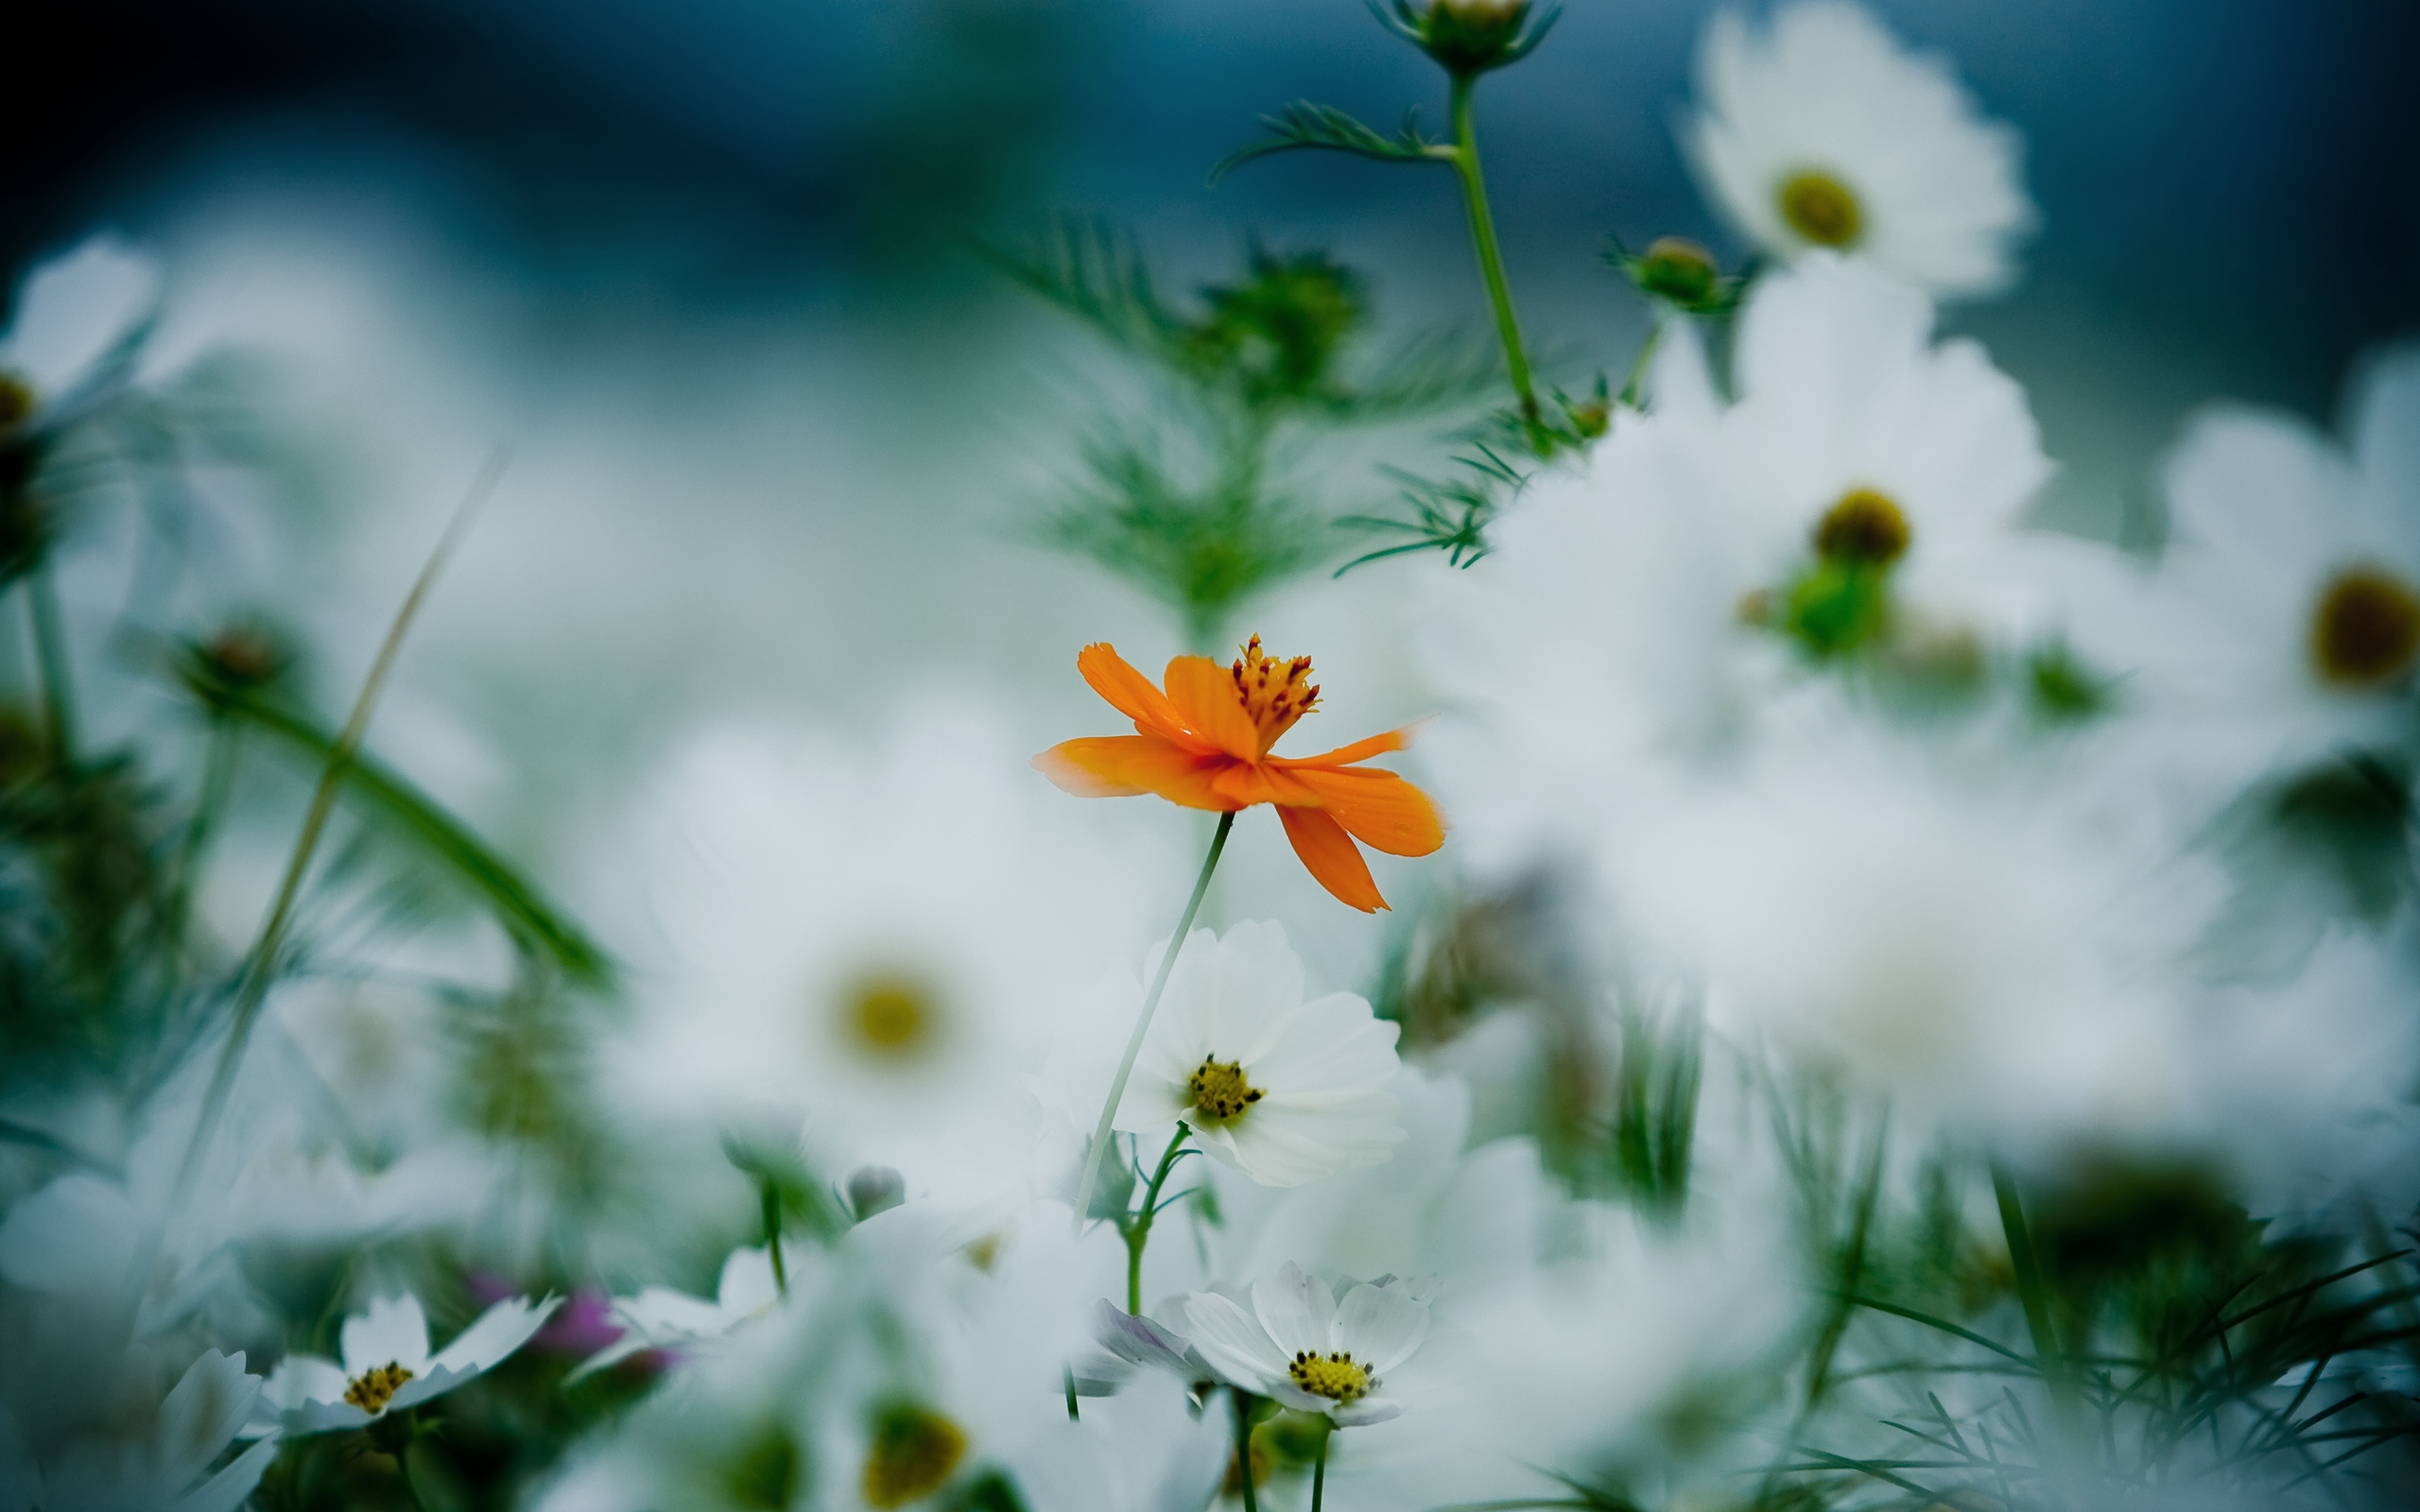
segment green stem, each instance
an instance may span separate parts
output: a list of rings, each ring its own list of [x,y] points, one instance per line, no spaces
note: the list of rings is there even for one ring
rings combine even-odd
[[[189,920],[191,902],[203,858],[232,794],[240,732],[233,721],[221,713],[210,714],[199,793],[179,850],[168,906],[167,931],[172,954],[181,954]]]
[[[786,1270],[782,1242],[781,1201],[774,1182],[768,1178],[760,1181],[761,1219],[778,1293],[786,1297],[787,1293]]]
[[[1141,1263],[1145,1246],[1157,1211],[1159,1194],[1191,1131],[1183,1121],[1178,1121],[1175,1134],[1156,1166],[1145,1193],[1140,1210],[1125,1228],[1125,1238],[1129,1253],[1128,1269],[1129,1314],[1141,1314]]]
[[[1335,1432],[1332,1425],[1323,1426],[1320,1434],[1315,1458],[1314,1479],[1309,1512],[1321,1512],[1323,1496],[1324,1472],[1329,1441]]]
[[[1643,341],[1617,399],[1620,405],[1634,409],[1641,407],[1641,390],[1660,343],[1666,318],[1659,313]]]
[[[2037,1360],[2054,1403],[2064,1415],[2072,1409],[2072,1392],[2065,1358],[2058,1345],[2050,1315],[2047,1292],[2015,1183],[2006,1167],[1995,1158],[1990,1163],[1991,1177],[2021,1302]]]
[[[1256,1486],[1253,1470],[1251,1450],[1252,1418],[1253,1399],[1239,1387],[1230,1387],[1235,1409],[1236,1470],[1245,1512],[1257,1512]]]
[[[503,470],[504,453],[493,455],[462,502],[397,612],[327,762],[260,935],[248,956],[225,1041],[214,1070],[162,1222],[174,1215],[207,1151],[275,972],[299,895],[346,775],[362,742],[405,637],[441,570]],[[157,1252],[155,1244],[138,1251],[136,1276],[146,1276]]]
[[[63,776],[71,769],[76,743],[74,699],[62,617],[49,563],[45,558],[26,574],[25,582],[50,758],[54,772]]]
[[[1511,299],[1485,187],[1475,134],[1472,103],[1475,76],[1458,76],[1453,80],[1449,106],[1454,140],[1451,161],[1460,178],[1480,271],[1490,299],[1498,334],[1506,352],[1509,374],[1524,420],[1534,432],[1541,424],[1540,409]]]
[[[1079,1230],[1083,1227],[1110,1142],[1114,1120],[1154,1013],[1201,903],[1235,819],[1234,811],[1222,813],[1197,882],[1141,1009],[1122,1060],[1114,1078],[1091,1141],[1075,1197],[1074,1222]]]

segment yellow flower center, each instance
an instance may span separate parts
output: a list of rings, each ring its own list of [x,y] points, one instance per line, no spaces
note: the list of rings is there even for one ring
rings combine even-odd
[[[1321,689],[1307,681],[1312,669],[1310,657],[1298,657],[1285,662],[1263,652],[1260,639],[1255,633],[1241,649],[1242,654],[1230,667],[1246,713],[1257,730],[1261,752],[1266,753],[1281,735],[1316,705]]]
[[[1221,1063],[1207,1057],[1191,1074],[1187,1085],[1193,1109],[1199,1122],[1222,1126],[1237,1121],[1252,1106],[1263,1098],[1264,1091],[1251,1087],[1237,1061]]]
[[[916,1059],[930,1050],[942,1018],[937,993],[924,981],[902,973],[884,972],[859,978],[841,992],[838,1005],[839,1025],[850,1046],[879,1061],[903,1062]]]
[[[1858,200],[1847,187],[1827,173],[1805,169],[1785,180],[1778,193],[1779,209],[1786,222],[1810,244],[1842,249],[1854,246],[1863,233],[1862,213]]]
[[[2312,626],[2312,655],[2321,678],[2331,684],[2353,689],[2375,688],[2392,681],[2410,670],[2420,654],[2420,595],[2401,577],[2375,567],[2360,566],[2338,573],[2321,597]]]
[[[36,404],[36,395],[28,384],[14,374],[0,372],[0,434],[14,429],[31,416]]]
[[[945,1484],[968,1448],[965,1434],[947,1418],[921,1407],[902,1404],[884,1411],[877,1419],[862,1479],[863,1498],[872,1508],[894,1508],[927,1496]]]
[[[343,1397],[345,1401],[373,1416],[383,1411],[400,1387],[414,1377],[415,1372],[391,1361],[385,1366],[372,1368],[349,1383]]]
[[[1367,1366],[1355,1361],[1349,1351],[1332,1352],[1324,1355],[1302,1350],[1289,1362],[1288,1372],[1294,1383],[1305,1392],[1348,1403],[1361,1399],[1378,1384]]]
[[[1870,489],[1857,489],[1844,495],[1819,520],[1812,541],[1820,555],[1836,561],[1875,566],[1886,566],[1905,553],[1910,541],[1910,529],[1905,515],[1893,500]]]

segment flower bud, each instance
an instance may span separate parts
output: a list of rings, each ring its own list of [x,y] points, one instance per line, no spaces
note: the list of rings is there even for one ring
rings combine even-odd
[[[1455,77],[1464,78],[1515,62],[1531,51],[1556,18],[1553,12],[1533,26],[1531,0],[1429,0],[1424,5],[1414,5],[1411,0],[1394,0],[1393,28],[1417,44]]]
[[[1740,280],[1723,276],[1713,255],[1703,245],[1680,236],[1663,236],[1652,242],[1642,255],[1616,255],[1610,259],[1626,273],[1641,293],[1694,315],[1719,315],[1729,312],[1737,301]]]
[[[846,1194],[856,1220],[860,1222],[903,1204],[905,1197],[905,1182],[901,1172],[888,1166],[869,1165],[856,1170],[846,1179]]]

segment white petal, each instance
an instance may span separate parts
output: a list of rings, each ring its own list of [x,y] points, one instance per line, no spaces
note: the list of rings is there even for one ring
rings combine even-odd
[[[1264,1394],[1286,1377],[1286,1358],[1249,1314],[1229,1298],[1213,1293],[1196,1293],[1185,1299],[1184,1314],[1193,1349],[1223,1380]]]
[[[365,1314],[347,1317],[340,1331],[340,1353],[346,1377],[355,1379],[372,1370],[393,1363],[419,1375],[428,1366],[428,1334],[425,1315],[416,1297],[406,1293],[399,1297],[374,1299]]]
[[[1305,1351],[1326,1352],[1338,1347],[1334,1339],[1335,1302],[1330,1290],[1289,1261],[1274,1276],[1260,1278],[1253,1286],[1253,1306],[1262,1327],[1286,1360]]]
[[[442,1395],[475,1378],[481,1371],[476,1368],[454,1368],[432,1365],[426,1372],[417,1375],[396,1390],[382,1411],[389,1413],[400,1412]]]
[[[178,1490],[190,1484],[231,1441],[251,1415],[264,1383],[247,1372],[242,1353],[230,1357],[214,1349],[198,1358],[162,1403],[156,1436],[160,1484]]]
[[[1345,1348],[1374,1373],[1382,1376],[1393,1370],[1417,1349],[1426,1333],[1430,1309],[1423,1302],[1414,1300],[1400,1284],[1382,1287],[1366,1283],[1354,1287],[1340,1304],[1338,1323]]]
[[[280,1445],[272,1438],[256,1443],[202,1486],[171,1503],[166,1512],[234,1512],[249,1498],[279,1451]]]
[[[772,1266],[769,1249],[764,1246],[736,1249],[727,1258],[719,1277],[717,1295],[719,1307],[735,1319],[753,1314],[777,1300],[781,1288]]]
[[[1392,1419],[1401,1415],[1403,1408],[1397,1401],[1382,1397],[1363,1399],[1356,1403],[1333,1406],[1330,1415],[1340,1427],[1365,1426]]]
[[[113,238],[98,237],[35,269],[19,293],[16,318],[0,349],[0,365],[26,376],[43,400],[56,399],[73,387],[95,362],[150,311],[159,294],[160,277],[156,265]]]
[[[485,1371],[510,1355],[538,1332],[564,1299],[551,1297],[532,1305],[525,1297],[498,1301],[428,1363],[429,1370],[450,1369],[473,1375]]]

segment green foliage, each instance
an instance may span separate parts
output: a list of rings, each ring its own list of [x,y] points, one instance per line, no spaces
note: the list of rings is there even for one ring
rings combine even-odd
[[[1288,151],[1307,149],[1339,151],[1384,163],[1451,163],[1452,145],[1426,137],[1420,129],[1417,109],[1409,112],[1394,136],[1387,136],[1367,126],[1341,110],[1297,100],[1274,115],[1262,117],[1270,136],[1233,151],[1210,170],[1209,182],[1214,185],[1236,168],[1261,158]]]
[[[1685,238],[1667,236],[1651,243],[1644,253],[1633,254],[1616,240],[1614,249],[1605,253],[1605,260],[1622,273],[1642,295],[1689,315],[1709,318],[1726,317],[1736,312],[1744,295],[1748,281],[1745,277],[1724,275],[1706,249]]]
[[[1336,522],[1341,527],[1409,538],[1354,558],[1337,570],[1337,576],[1367,563],[1423,550],[1443,550],[1453,566],[1467,568],[1488,555],[1486,531],[1504,501],[1500,496],[1517,492],[1527,477],[1495,451],[1482,444],[1473,455],[1455,457],[1464,472],[1443,480],[1425,479],[1394,469],[1388,470],[1401,484],[1400,497],[1409,509],[1405,517],[1349,515]]]

